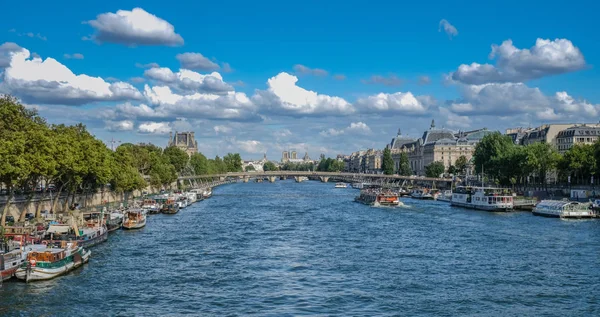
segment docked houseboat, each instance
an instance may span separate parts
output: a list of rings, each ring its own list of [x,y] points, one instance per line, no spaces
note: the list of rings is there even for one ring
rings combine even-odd
[[[390,191],[383,191],[368,189],[364,189],[366,190],[361,190],[360,195],[355,198],[355,201],[368,205],[377,207],[382,206],[388,206],[392,207],[401,205],[402,204],[399,200],[398,195]]]
[[[129,209],[125,214],[122,226],[123,229],[139,229],[145,226],[146,224],[146,213],[141,209]]]
[[[206,199],[212,197],[212,190],[211,188],[207,188],[207,189],[203,191],[202,195],[203,199]]]
[[[15,272],[16,277],[27,282],[51,279],[66,273],[88,262],[91,252],[85,250],[75,242],[62,241],[61,247],[57,248],[44,245],[35,245],[27,246],[28,251],[26,260]]]
[[[565,200],[561,201],[553,200],[542,200],[533,210],[533,214],[538,216],[558,218],[573,218],[577,219],[586,218],[592,218],[597,217],[597,213],[592,209],[590,203],[583,203]]]
[[[0,250],[0,282],[10,279],[14,274],[19,267],[25,262],[26,258],[26,253],[21,248],[17,248],[9,251],[8,248]],[[0,246],[4,247],[1,243]]]
[[[178,202],[174,199],[170,198],[165,201],[166,202],[162,205],[161,212],[164,214],[176,214],[179,210],[180,208]]]
[[[426,200],[432,200],[437,199],[437,196],[440,192],[434,189],[422,188],[418,188],[412,190],[410,195],[412,198]]]
[[[123,222],[124,214],[120,212],[114,211],[108,214],[107,213],[106,225],[109,232],[112,232],[121,228]]]
[[[59,223],[50,224],[47,229],[45,238],[42,242],[51,245],[58,245],[65,241],[73,241],[77,242],[79,246],[86,248],[92,247],[100,243],[107,241],[108,237],[108,229],[103,220],[98,218],[91,218],[80,227],[73,222],[70,224],[57,224]]]
[[[453,190],[452,195],[451,205],[466,208],[490,211],[509,211],[513,210],[513,194],[512,190],[505,188],[479,187],[460,186]]]
[[[437,200],[439,201],[450,202],[452,201],[452,196],[453,194],[451,190],[446,190],[442,192],[437,196]]]
[[[347,188],[347,184],[342,182],[339,182],[335,184],[335,188]]]
[[[141,207],[142,209],[146,210],[148,214],[157,214],[161,212],[161,204],[154,199],[145,199],[142,204]]]

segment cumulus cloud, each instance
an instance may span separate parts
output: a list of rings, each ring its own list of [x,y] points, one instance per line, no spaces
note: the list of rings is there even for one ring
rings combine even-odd
[[[454,26],[447,21],[446,19],[442,19],[439,23],[439,30],[437,31],[441,32],[442,30],[447,34],[450,39],[453,37],[458,35],[458,31],[455,26]]]
[[[133,77],[129,79],[130,82],[135,83],[141,83],[145,82],[145,78],[141,77]]]
[[[96,41],[122,44],[130,46],[143,45],[159,45],[176,46],[183,45],[184,41],[180,35],[175,33],[174,26],[168,22],[148,12],[141,8],[135,8],[131,11],[123,10],[119,10],[115,13],[110,12],[99,14],[95,20],[91,20],[86,22],[95,29],[96,33],[93,37]]]
[[[235,140],[234,144],[243,151],[249,153],[263,153],[266,151],[266,147],[259,141],[255,140]]]
[[[232,128],[224,125],[217,125],[213,127],[215,134],[228,134],[232,132]]]
[[[1,45],[0,46],[0,68],[4,68],[9,66],[10,64],[12,53],[19,52],[23,50],[24,49],[15,43],[11,42],[6,42]]]
[[[325,70],[317,68],[310,68],[306,66],[300,64],[296,64],[293,68],[296,73],[300,75],[311,75],[316,76],[323,77],[328,75],[328,72]]]
[[[134,122],[130,120],[115,121],[107,120],[105,122],[105,129],[109,131],[132,131],[134,128]]]
[[[82,105],[90,102],[126,100],[131,99],[142,99],[141,93],[129,83],[121,82],[109,83],[99,77],[92,77],[84,74],[76,75],[68,68],[53,58],[48,58],[44,60],[35,57],[31,58],[30,52],[25,48],[20,51],[11,53],[10,65],[4,71],[0,85],[1,90],[19,97],[26,102],[46,104]]]
[[[205,75],[186,69],[180,69],[180,71],[175,73],[168,68],[164,67],[146,69],[144,74],[147,78],[158,81],[180,91],[189,92],[201,92],[223,94],[234,90],[232,86],[224,82],[222,76],[217,72],[213,72],[209,74]]]
[[[332,128],[320,132],[320,135],[328,137],[329,136],[337,136],[345,134],[360,134],[367,135],[372,133],[370,127],[366,124],[362,122],[353,122],[347,128],[337,130]]]
[[[367,80],[363,80],[361,81],[365,84],[379,84],[387,86],[399,86],[403,84],[404,80],[403,80],[399,78],[394,74],[390,74],[387,76],[376,75],[370,76],[372,77]]]
[[[139,63],[135,63],[135,66],[139,68],[157,68],[161,66],[157,63],[153,62],[150,63],[146,64]]]
[[[177,54],[176,57],[179,62],[182,68],[193,70],[211,71],[220,69],[219,65],[210,60],[199,53],[195,53],[187,52],[189,53]]]
[[[173,130],[171,128],[168,122],[146,122],[141,124],[138,127],[138,131],[139,133],[148,134],[167,134]]]
[[[421,115],[426,114],[429,108],[434,102],[433,98],[426,96],[420,96],[416,97],[410,92],[403,93],[402,91],[390,94],[386,93],[379,93],[379,94],[358,99],[355,104],[357,108],[367,112],[395,112],[407,115]]]
[[[334,115],[338,114],[343,115],[354,113],[354,107],[342,98],[319,94],[313,91],[307,90],[296,85],[298,77],[283,72],[269,79],[267,83],[268,87],[267,91],[257,91],[253,98],[255,104],[266,110],[272,111],[278,114],[284,114],[296,116],[327,115]]]
[[[441,107],[440,110],[440,114],[445,121],[446,126],[452,128],[465,129],[469,129],[472,123],[471,119],[467,116],[458,115],[454,113],[448,109]]]
[[[586,64],[583,53],[567,39],[559,39],[551,40],[538,38],[534,46],[529,49],[519,49],[514,46],[511,40],[504,41],[500,46],[492,45],[492,50],[489,57],[496,60],[496,65],[473,63],[469,65],[463,64],[450,76],[452,80],[467,84],[477,85],[489,83],[522,82],[547,76],[576,71],[585,68]]]
[[[431,80],[429,76],[420,76],[418,80],[419,85],[427,85],[431,83]]]
[[[65,54],[63,55],[65,59],[84,59],[84,55],[79,53],[75,53],[73,54]]]

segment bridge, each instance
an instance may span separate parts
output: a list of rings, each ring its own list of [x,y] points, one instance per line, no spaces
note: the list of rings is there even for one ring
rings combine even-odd
[[[192,187],[201,187],[204,182],[226,181],[239,180],[247,182],[251,179],[263,180],[264,179],[274,183],[278,179],[283,179],[294,178],[298,183],[306,179],[320,180],[321,182],[338,181],[352,183],[372,183],[384,186],[386,185],[397,186],[416,185],[436,187],[449,187],[453,180],[449,178],[433,178],[413,176],[388,175],[380,174],[367,174],[335,172],[292,171],[268,171],[266,172],[232,172],[223,174],[201,175],[192,175],[179,177],[178,181],[189,181]]]

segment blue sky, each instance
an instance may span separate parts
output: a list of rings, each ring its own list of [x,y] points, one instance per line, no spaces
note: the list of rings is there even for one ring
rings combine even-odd
[[[600,112],[600,93],[597,88],[600,39],[596,36],[595,14],[599,6],[588,1],[550,2],[505,1],[497,4],[476,1],[451,2],[315,1],[210,2],[118,1],[87,2],[62,1],[60,7],[51,2],[3,3],[4,18],[0,22],[0,93],[14,94],[54,123],[84,122],[100,139],[166,144],[168,130],[195,130],[202,151],[209,156],[240,151],[245,158],[261,157],[263,152],[276,159],[285,148],[312,155],[346,153],[371,147],[382,148],[400,127],[407,135],[418,137],[434,118],[439,125],[458,130],[486,127],[501,130],[510,127],[555,122],[597,122]],[[99,77],[93,84],[76,75]],[[128,14],[135,8],[141,8],[134,17]]]

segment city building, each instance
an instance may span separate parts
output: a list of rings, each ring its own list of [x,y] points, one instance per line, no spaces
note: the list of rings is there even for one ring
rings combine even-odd
[[[443,129],[436,128],[433,119],[430,128],[424,132],[422,137],[416,140],[401,137],[400,131],[388,146],[391,150],[396,170],[399,168],[401,153],[406,153],[412,170],[413,174],[418,175],[425,175],[425,167],[430,164],[437,161],[442,162],[447,170],[451,166],[455,165],[456,161],[460,156],[464,156],[469,161],[472,157],[476,145],[483,137],[492,132],[484,128],[476,130],[456,133],[448,129]]]
[[[530,130],[523,136],[522,141],[522,145],[527,145],[532,144],[536,142],[542,142],[550,144],[556,148],[556,138],[559,132],[563,130],[568,129],[576,124],[544,124],[544,125]]]
[[[526,136],[528,132],[532,130],[531,128],[524,128],[521,127],[517,128],[512,128],[506,129],[506,130],[505,134],[510,137],[512,138],[513,142],[517,145],[521,145],[524,137]]]
[[[180,133],[176,131],[174,136],[170,131],[169,138],[168,147],[174,146],[179,148],[184,151],[190,156],[195,153],[198,153],[198,144],[194,136],[194,132],[180,132]]]
[[[294,163],[302,163],[309,162],[311,161],[309,155],[308,157],[308,152],[305,152],[305,153],[304,157],[299,159],[297,156],[297,152],[294,150],[290,151],[283,151],[282,154],[281,163],[285,163],[289,162]]]
[[[563,154],[575,145],[578,144],[592,144],[596,142],[600,137],[600,125],[591,125],[583,124],[573,126],[559,132],[556,138],[556,143],[557,149],[559,153]]]

